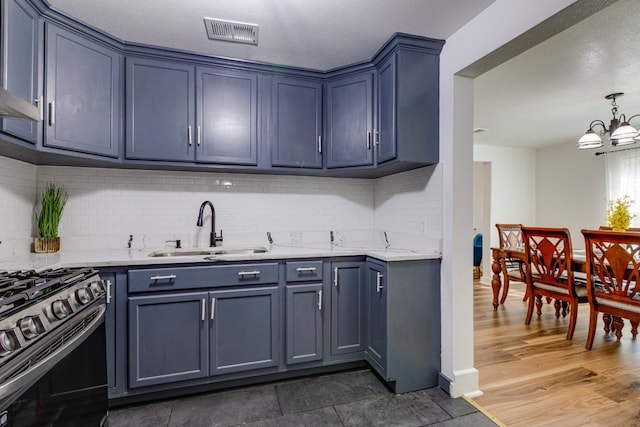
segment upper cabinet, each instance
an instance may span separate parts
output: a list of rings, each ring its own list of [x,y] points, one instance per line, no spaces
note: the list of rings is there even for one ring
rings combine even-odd
[[[39,42],[41,31],[41,26],[38,13],[26,2],[19,0],[5,0],[0,5],[1,45],[2,57],[1,70],[2,87],[30,103],[41,103],[41,86],[39,76],[40,63],[39,56]],[[39,126],[37,122],[21,119],[1,119],[1,131],[5,133],[33,144],[37,142]]]
[[[272,79],[271,104],[271,133],[270,137],[271,145],[271,165],[278,167],[313,168],[322,168],[322,84],[320,80],[277,76]]]
[[[352,76],[329,80],[326,85],[327,100],[326,117],[327,168],[333,168],[373,165],[373,152],[374,124],[373,86],[374,78],[373,72],[368,71]]]
[[[198,67],[197,72],[197,80],[196,97],[197,101],[196,116],[196,160],[206,162],[257,166],[258,136],[257,114],[258,96],[258,78],[255,73],[214,68]]]
[[[417,49],[413,46],[414,36],[399,35],[395,43],[388,43],[376,57],[377,77],[377,129],[375,142],[378,167],[391,169],[395,167],[406,169],[419,166],[438,163],[439,158],[439,53],[443,42],[438,40],[418,39],[421,43],[421,48]]]
[[[127,118],[126,135],[126,159],[216,163],[255,166],[257,162],[258,141],[257,110],[257,75],[253,73],[209,67],[198,67],[180,62],[128,57],[126,65],[127,88],[126,93]]]
[[[46,24],[46,97],[44,146],[111,157],[118,157],[120,152],[121,56],[110,48],[52,24]]]
[[[195,66],[177,62],[128,57],[126,61],[126,145],[125,158],[130,159],[181,161],[193,161],[195,157],[194,137],[195,133]]]
[[[444,41],[397,33],[368,61],[328,71],[306,70],[188,53],[164,48],[123,43],[104,33],[61,15],[41,0],[0,0],[0,76],[2,87],[40,108],[41,123],[11,118],[0,119],[0,153],[40,164],[67,162],[82,165],[126,164],[167,169],[209,170],[374,178],[437,163],[439,159],[439,55]]]

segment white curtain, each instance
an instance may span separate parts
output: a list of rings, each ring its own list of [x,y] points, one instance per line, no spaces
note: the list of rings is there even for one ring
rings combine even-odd
[[[606,168],[607,200],[613,200],[628,195],[634,202],[631,208],[631,213],[636,215],[631,224],[632,227],[640,227],[640,149],[630,149],[611,152],[606,153]]]

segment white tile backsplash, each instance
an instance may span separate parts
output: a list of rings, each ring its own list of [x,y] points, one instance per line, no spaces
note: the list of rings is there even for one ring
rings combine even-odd
[[[361,179],[195,172],[159,171],[80,167],[36,166],[0,156],[0,210],[3,220],[0,224],[0,256],[10,255],[18,247],[22,253],[35,235],[33,208],[37,196],[45,184],[51,181],[64,184],[70,196],[60,227],[64,247],[124,247],[130,235],[134,235],[133,247],[153,247],[163,245],[165,240],[179,238],[185,246],[207,246],[210,226],[210,212],[206,211],[204,228],[195,227],[200,203],[209,199],[216,207],[216,230],[224,229],[225,243],[248,243],[253,239],[266,244],[265,232],[270,230],[279,243],[291,243],[290,231],[302,232],[304,241],[328,241],[328,230],[344,231],[346,243],[360,240],[365,236],[380,237],[372,230],[385,230],[394,239],[393,246],[441,239],[442,173],[436,165],[373,180]]]

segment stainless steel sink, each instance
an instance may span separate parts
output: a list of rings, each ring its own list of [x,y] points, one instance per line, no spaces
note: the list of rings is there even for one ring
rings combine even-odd
[[[154,251],[148,254],[149,257],[165,257],[188,256],[207,256],[218,255],[249,254],[264,253],[269,251],[264,247],[233,247],[228,247],[196,248],[167,248]]]

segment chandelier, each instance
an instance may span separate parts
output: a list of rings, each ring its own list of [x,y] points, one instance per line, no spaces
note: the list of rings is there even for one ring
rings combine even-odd
[[[606,95],[605,99],[611,100],[611,107],[612,117],[608,128],[602,120],[593,120],[585,134],[578,140],[577,149],[586,149],[602,147],[603,143],[602,137],[609,132],[609,141],[612,146],[620,146],[634,143],[640,139],[640,132],[635,128],[629,124],[631,119],[640,115],[632,115],[628,120],[624,114],[618,116],[618,106],[615,100],[625,94],[621,92]],[[599,127],[603,128],[598,133],[594,129]]]

